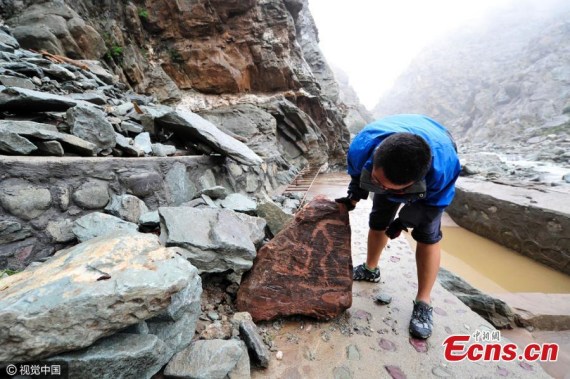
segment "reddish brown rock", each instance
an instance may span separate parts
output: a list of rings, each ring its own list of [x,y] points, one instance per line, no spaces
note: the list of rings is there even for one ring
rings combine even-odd
[[[281,316],[296,315],[304,315],[324,320],[334,318],[352,305],[352,267],[349,216],[347,212],[341,212],[336,203],[323,197],[317,197],[301,210],[289,225],[259,251],[251,270],[245,274],[237,295],[237,308],[241,311],[248,311],[255,321],[268,320]]]

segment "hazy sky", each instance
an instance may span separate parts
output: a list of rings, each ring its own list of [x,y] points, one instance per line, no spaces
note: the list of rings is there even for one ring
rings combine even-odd
[[[492,8],[503,7],[512,0],[351,0],[350,2],[337,0],[309,0],[309,6],[319,31],[320,46],[328,62],[340,68],[349,75],[351,84],[358,94],[362,103],[370,110],[374,107],[383,93],[388,90],[397,78],[421,50],[439,37],[462,26],[482,18],[486,11]]]

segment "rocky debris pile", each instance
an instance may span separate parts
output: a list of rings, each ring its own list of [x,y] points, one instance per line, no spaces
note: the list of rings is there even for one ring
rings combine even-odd
[[[223,187],[217,186],[201,191],[193,206],[159,207],[157,211],[150,211],[141,200],[131,195],[114,197],[106,207],[107,214],[95,212],[78,219],[66,226],[82,243],[66,250],[62,250],[42,263],[36,262],[22,272],[4,279],[0,283],[1,303],[0,340],[5,348],[0,357],[3,361],[23,362],[48,357],[49,361],[70,363],[70,375],[84,378],[107,377],[150,377],[165,367],[165,375],[176,375],[213,370],[213,374],[234,372],[249,378],[250,359],[255,366],[268,367],[269,353],[249,313],[235,313],[234,303],[241,275],[251,264],[265,238],[265,220],[233,209],[255,213],[255,201],[238,194],[228,194]],[[12,327],[16,319],[28,319],[17,331]],[[140,227],[145,226],[152,234],[137,233],[137,217]],[[223,202],[234,197],[233,202]]]
[[[461,144],[459,149],[462,166],[462,175],[511,185],[546,189],[557,186],[557,190],[570,190],[570,136],[562,138],[564,140],[546,139],[551,143],[528,143],[517,145],[500,146],[495,144]]]
[[[161,246],[156,236],[135,233],[118,234],[91,240],[59,253],[48,261],[2,280],[0,287],[2,295],[0,337],[3,347],[0,359],[5,362],[19,362],[39,359],[62,352],[87,347],[100,338],[110,335],[126,327],[147,320],[148,329],[163,341],[158,343],[167,361],[173,353],[187,346],[192,338],[199,309],[201,290],[201,280],[196,269],[173,249]],[[175,340],[164,338],[177,336],[181,327],[187,331]],[[19,328],[12,327],[17,323]]]
[[[352,305],[352,266],[349,219],[347,213],[341,213],[336,203],[321,197],[317,197],[304,207],[296,216],[293,222],[288,225],[272,240],[260,249],[251,270],[245,274],[238,292],[236,305],[239,310],[250,312],[254,320],[270,320],[277,317],[291,315],[304,315],[326,320],[334,318]]]
[[[126,156],[130,157],[209,154],[219,154],[231,157],[242,164],[257,165],[262,163],[261,158],[241,142],[219,130],[216,126],[194,113],[181,111],[162,105],[157,105],[154,98],[125,91],[126,87],[95,61],[73,60],[44,53],[37,53],[22,49],[6,27],[1,27],[0,35],[3,42],[0,57],[0,146],[0,153],[12,155],[35,155]]]

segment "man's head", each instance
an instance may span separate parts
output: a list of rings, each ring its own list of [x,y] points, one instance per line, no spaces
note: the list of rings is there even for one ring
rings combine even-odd
[[[395,133],[384,139],[374,153],[373,164],[373,177],[384,189],[401,190],[422,179],[427,173],[430,167],[431,161],[431,149],[425,140],[420,136],[410,133]]]

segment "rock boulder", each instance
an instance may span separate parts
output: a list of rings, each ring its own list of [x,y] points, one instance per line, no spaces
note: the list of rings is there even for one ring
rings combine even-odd
[[[245,274],[238,292],[236,304],[239,310],[250,312],[254,320],[269,320],[280,316],[303,315],[325,320],[334,318],[352,305],[352,272],[350,227],[348,213],[341,213],[336,203],[318,196],[299,212],[293,221],[271,241],[260,250],[251,270]]]
[[[188,293],[201,293],[201,281],[197,280],[197,270],[172,249],[161,247],[156,236],[139,234],[116,234],[111,236],[91,240],[59,253],[45,263],[4,279],[0,282],[0,361],[17,362],[34,360],[59,353],[89,346],[99,338],[110,335],[125,327],[159,315],[179,301],[178,297],[189,298]]]

